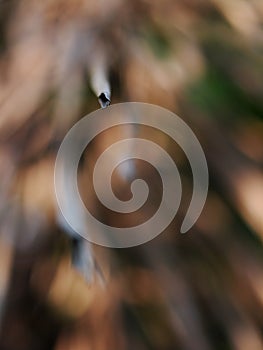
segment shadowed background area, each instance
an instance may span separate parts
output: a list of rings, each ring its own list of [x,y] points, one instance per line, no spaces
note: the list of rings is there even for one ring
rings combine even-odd
[[[150,0],[44,0],[2,0],[0,4],[0,297],[0,348],[4,350],[138,349],[165,350],[263,350],[263,78],[263,3],[259,0]],[[95,138],[83,154],[79,167],[79,188],[87,208],[103,222],[119,227],[128,227],[143,222],[157,210],[160,203],[162,185],[158,173],[144,161],[129,162],[116,169],[112,178],[113,192],[122,200],[131,199],[130,184],[133,179],[142,178],[149,184],[149,198],[144,207],[131,214],[118,214],[110,211],[98,202],[92,184],[92,170],[100,154],[111,144],[126,137],[143,137],[156,142],[172,156],[179,169],[183,186],[183,199],[177,216],[161,235],[142,246],[122,250],[92,246],[68,236],[69,229],[58,215],[53,183],[54,164],[59,146],[68,130],[82,117],[100,107],[96,95],[101,86],[107,90],[111,84],[111,103],[133,101],[157,104],[174,112],[191,126],[205,151],[210,175],[210,186],[206,205],[196,225],[185,236],[178,233],[193,191],[191,168],[180,147],[162,133],[150,127],[120,126],[106,131]],[[73,250],[73,262],[78,259],[77,269],[70,264]]]

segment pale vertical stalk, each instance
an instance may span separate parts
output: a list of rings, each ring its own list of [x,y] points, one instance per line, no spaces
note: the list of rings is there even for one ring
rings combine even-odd
[[[107,107],[110,103],[111,93],[110,84],[108,78],[108,62],[105,51],[99,48],[96,48],[93,53],[92,58],[89,63],[90,77],[91,88],[94,92],[98,98],[98,100],[102,108]]]

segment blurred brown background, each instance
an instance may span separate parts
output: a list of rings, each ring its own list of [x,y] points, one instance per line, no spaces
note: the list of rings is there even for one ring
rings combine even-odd
[[[0,173],[0,350],[138,349],[185,350],[256,350],[263,349],[263,184],[263,2],[259,0],[132,0],[44,0],[1,0],[0,5]],[[58,224],[53,182],[54,164],[58,148],[65,134],[78,119],[99,108],[97,99],[91,90],[90,81],[94,62],[101,59],[112,86],[112,102],[140,101],[160,105],[178,114],[193,128],[205,151],[210,173],[210,187],[207,201],[202,216],[187,235],[178,234],[191,194],[192,180],[189,164],[179,148],[162,134],[150,129],[116,128],[98,137],[85,152],[79,172],[82,194],[90,208],[104,221],[121,227],[140,222],[154,211],[160,196],[160,179],[146,163],[135,163],[136,175],[152,182],[154,193],[151,207],[131,216],[114,216],[98,205],[89,181],[96,158],[112,142],[135,133],[156,141],[174,157],[182,176],[184,199],[177,216],[164,233],[145,245],[123,250],[93,247],[96,263],[94,277],[88,281],[70,265],[71,242]],[[112,183],[121,198],[129,196],[129,182],[116,173]]]

